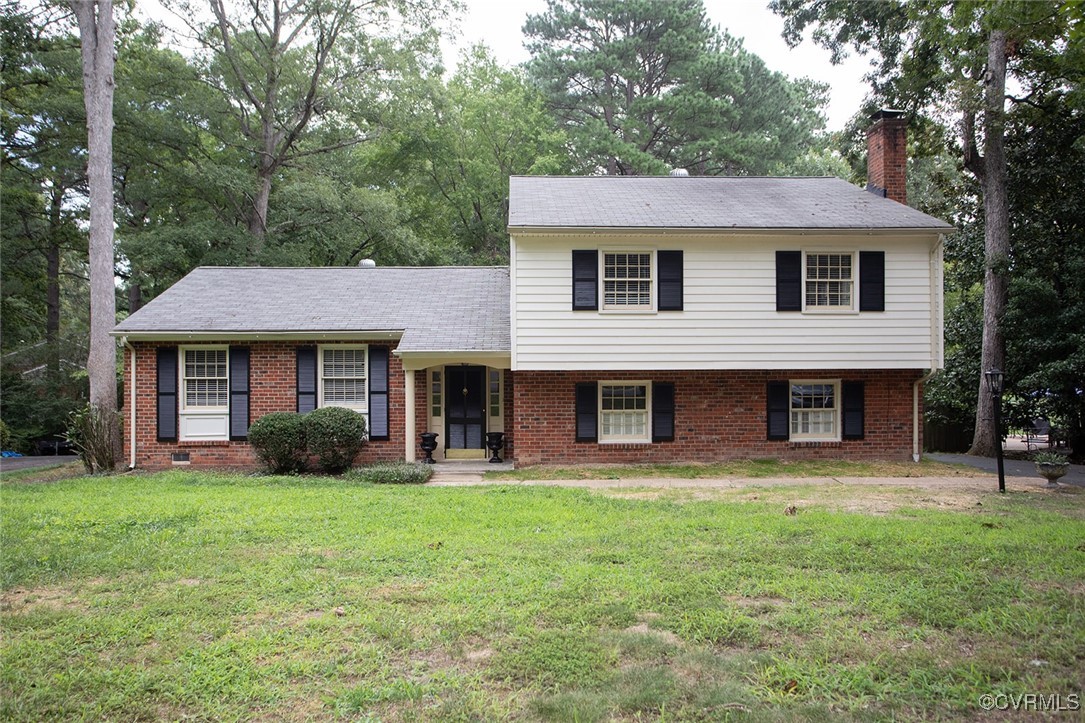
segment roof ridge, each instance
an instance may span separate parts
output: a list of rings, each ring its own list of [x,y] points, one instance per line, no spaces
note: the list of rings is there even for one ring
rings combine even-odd
[[[509,265],[492,265],[478,266],[462,265],[444,265],[410,266],[403,265],[366,267],[352,266],[238,266],[216,265],[203,265],[197,266],[192,270],[207,269],[256,270],[355,270],[371,272],[375,269],[487,269],[508,269]]]

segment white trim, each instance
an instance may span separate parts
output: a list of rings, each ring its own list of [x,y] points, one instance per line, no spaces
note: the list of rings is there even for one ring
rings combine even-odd
[[[187,342],[211,341],[223,343],[238,340],[250,341],[273,340],[314,341],[360,341],[398,339],[403,336],[404,330],[346,331],[187,331],[181,330],[163,331],[115,330],[110,332],[110,336],[125,337],[132,341],[170,341],[182,343]]]
[[[369,402],[370,358],[368,344],[334,344],[332,345],[319,345],[317,361],[317,407],[334,406],[343,407],[367,416],[368,423]],[[365,390],[362,404],[353,404],[335,403],[326,405],[324,398],[324,354],[326,350],[360,350],[365,352],[363,384]]]
[[[504,432],[504,413],[505,409],[504,388],[504,371],[498,368],[486,367],[486,399],[487,419],[486,432]],[[498,413],[493,415],[493,391],[491,387],[493,374],[497,374],[497,405]]]
[[[813,441],[823,441],[836,442],[841,441],[842,413],[842,401],[841,397],[842,385],[840,379],[789,379],[788,384],[788,428],[789,440],[798,442]],[[792,430],[792,414],[796,411],[820,411],[818,410],[797,410],[792,406],[793,396],[793,389],[794,385],[829,385],[833,387],[833,397],[834,401],[833,414],[833,435],[806,433],[797,433]]]
[[[229,401],[230,367],[229,346],[220,344],[210,345],[181,345],[177,346],[178,362],[178,442],[205,441],[229,441]],[[185,355],[187,351],[226,351],[225,365],[226,369],[226,404],[222,406],[188,406],[188,397]],[[195,422],[201,422],[205,425],[218,423],[222,431],[193,434],[189,431]]]
[[[631,443],[635,444],[652,442],[652,382],[648,380],[599,380],[597,384],[597,441],[601,444],[612,444]],[[645,417],[645,435],[641,437],[618,435],[605,436],[603,432],[603,386],[643,386],[645,390],[646,407],[644,411]]]
[[[956,228],[948,225],[932,227],[870,228],[803,228],[789,227],[767,228],[745,227],[700,227],[694,228],[650,227],[528,226],[507,226],[509,234],[527,237],[605,235],[619,235],[623,236],[640,235],[657,237],[662,236],[715,236],[756,235],[827,236],[938,235],[952,232]]]
[[[415,462],[417,453],[415,435],[416,426],[415,407],[415,371],[411,369],[404,369],[404,403],[405,409],[404,422],[405,462]]]
[[[801,268],[801,290],[802,314],[858,314],[859,271],[858,264],[858,251],[854,249],[828,248],[813,247],[808,249],[802,249]],[[851,257],[851,304],[847,306],[807,306],[807,258],[809,254],[818,255],[847,255]]]

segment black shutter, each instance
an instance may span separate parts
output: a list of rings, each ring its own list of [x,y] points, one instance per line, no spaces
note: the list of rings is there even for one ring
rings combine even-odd
[[[767,383],[767,440],[789,440],[790,392],[790,384],[785,381],[772,381]]]
[[[229,347],[229,434],[232,441],[246,441],[250,422],[250,349],[246,347]]]
[[[776,311],[802,311],[802,255],[800,251],[776,251]]]
[[[885,270],[885,254],[881,251],[859,251],[859,311],[885,311],[884,292]]]
[[[576,442],[597,442],[597,383],[577,383],[575,391],[576,397]]]
[[[369,439],[374,440],[389,440],[389,348],[369,346]]]
[[[312,346],[305,346],[297,348],[297,412],[306,413],[315,409],[317,405],[317,348]]]
[[[661,250],[657,253],[658,273],[658,295],[657,308],[661,311],[683,310],[683,250]]]
[[[572,310],[598,310],[598,252],[594,250],[573,250],[572,255]]]
[[[842,439],[864,439],[865,412],[864,385],[863,381],[843,381],[842,386]]]
[[[675,432],[675,388],[673,383],[663,383],[657,382],[652,384],[652,442],[666,442],[674,440]]]
[[[176,442],[178,438],[178,349],[174,347],[159,347],[157,351],[156,366],[156,437],[159,442]]]

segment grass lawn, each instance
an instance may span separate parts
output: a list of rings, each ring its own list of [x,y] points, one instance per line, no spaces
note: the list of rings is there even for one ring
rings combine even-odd
[[[484,477],[489,480],[563,480],[586,479],[673,478],[691,479],[706,478],[737,478],[754,479],[802,477],[909,477],[932,476],[977,476],[987,474],[980,470],[962,465],[946,464],[924,458],[919,464],[911,462],[859,462],[839,460],[821,460],[790,462],[767,458],[738,460],[718,463],[690,464],[577,465],[568,467],[544,465],[525,467],[512,470],[487,472]]]
[[[929,490],[838,489],[800,485],[711,491],[607,490],[499,486],[451,488],[350,485],[334,479],[254,477],[173,472],[0,485],[3,602],[0,718],[7,720],[78,719],[172,719],[599,720],[983,719],[980,694],[1081,694],[1085,685],[1085,494],[1030,491],[944,501]]]

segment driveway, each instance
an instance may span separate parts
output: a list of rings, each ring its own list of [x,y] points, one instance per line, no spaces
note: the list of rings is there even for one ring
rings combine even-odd
[[[983,470],[992,474],[997,474],[997,464],[996,459],[962,454],[932,453],[924,455],[925,457],[944,463],[968,465]],[[1029,461],[1005,459],[1004,464],[1004,472],[1007,477],[1029,477],[1035,479],[1041,479],[1037,473],[1033,462]],[[1085,486],[1085,465],[1070,465],[1070,470],[1067,475],[1059,480],[1060,484],[1070,484]]]
[[[79,457],[76,455],[59,455],[55,456],[36,456],[10,457],[0,458],[0,472],[5,471],[13,471],[41,467],[60,465],[78,461]]]

